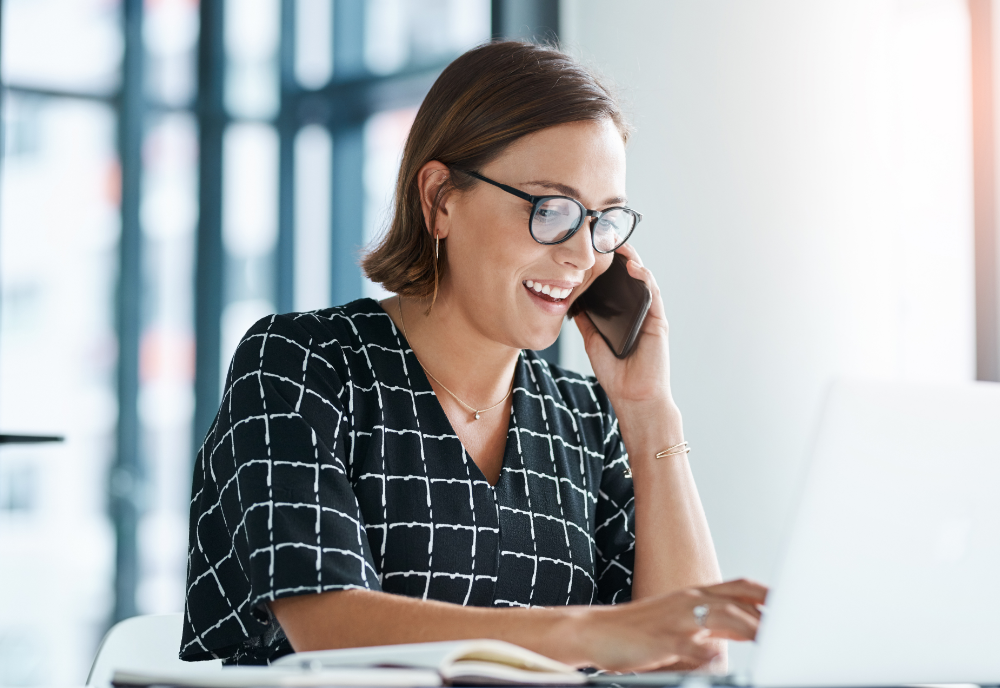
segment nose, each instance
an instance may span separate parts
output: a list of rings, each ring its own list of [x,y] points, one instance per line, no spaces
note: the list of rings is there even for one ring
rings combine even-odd
[[[584,217],[583,224],[568,241],[555,245],[558,250],[557,259],[561,264],[583,271],[588,270],[595,265],[596,259],[591,230],[594,217]]]

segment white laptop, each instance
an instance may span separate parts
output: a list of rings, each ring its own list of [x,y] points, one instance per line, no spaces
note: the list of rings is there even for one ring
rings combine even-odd
[[[774,579],[751,665],[750,683],[760,687],[884,686],[914,683],[961,683],[1000,684],[1000,383],[914,384],[894,382],[837,382],[828,395],[801,500]]]

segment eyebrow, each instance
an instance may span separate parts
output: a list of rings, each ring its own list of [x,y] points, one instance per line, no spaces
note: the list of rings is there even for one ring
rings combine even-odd
[[[582,194],[575,188],[561,183],[542,180],[530,181],[525,183],[526,186],[539,186],[557,191],[562,195],[569,196],[578,199]],[[605,206],[624,205],[628,200],[622,196],[615,196],[607,199],[599,205]]]

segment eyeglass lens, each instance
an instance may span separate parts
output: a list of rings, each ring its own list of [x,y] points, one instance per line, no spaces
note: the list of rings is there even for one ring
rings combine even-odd
[[[564,239],[580,225],[584,213],[578,204],[567,198],[548,198],[537,205],[531,219],[531,232],[536,241],[546,244],[556,243]],[[615,208],[608,211],[595,221],[591,227],[594,247],[600,252],[611,252],[626,240],[635,224],[635,216],[627,210]]]

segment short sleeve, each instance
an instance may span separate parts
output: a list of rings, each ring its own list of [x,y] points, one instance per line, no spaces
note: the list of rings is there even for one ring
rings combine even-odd
[[[259,640],[272,624],[265,602],[287,596],[354,588],[381,590],[346,463],[349,423],[345,409],[345,389],[335,364],[342,351],[337,341],[311,331],[288,316],[271,316],[257,323],[240,342],[231,365],[220,411],[197,457],[192,492],[186,605],[181,657],[190,660],[232,656],[243,642]]]
[[[635,546],[634,513],[634,492],[629,470],[628,456],[620,434],[618,420],[603,390],[599,390],[598,400],[601,407],[604,430],[603,447],[604,461],[595,519],[596,579],[597,584],[596,601],[605,604],[625,603],[631,599]]]

